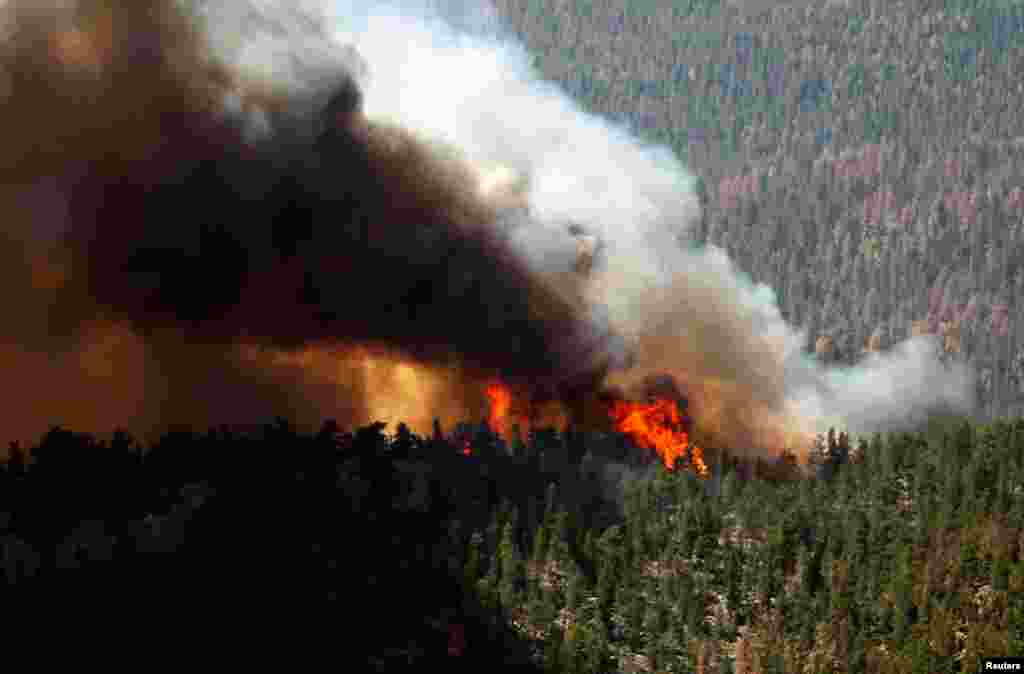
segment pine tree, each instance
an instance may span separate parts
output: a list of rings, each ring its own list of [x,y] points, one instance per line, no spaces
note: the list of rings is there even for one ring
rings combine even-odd
[[[849,674],[863,674],[867,669],[867,648],[864,636],[859,633],[853,637],[850,649],[850,653],[848,669]]]
[[[647,609],[645,600],[641,592],[635,589],[629,597],[629,606],[627,616],[627,624],[630,631],[630,648],[635,651],[640,651],[643,647],[643,643],[642,632]]]
[[[897,585],[893,621],[893,637],[897,642],[901,642],[909,638],[913,621],[913,614],[917,613],[913,605],[912,594],[912,585],[907,584],[905,580],[901,580]]]
[[[502,605],[506,607],[512,607],[517,603],[525,583],[525,572],[522,558],[515,540],[518,517],[518,511],[514,509],[507,523],[506,523],[498,553],[497,563],[500,568],[500,593]]]
[[[652,635],[652,638],[647,650],[647,654],[651,670],[656,672],[663,671],[666,663],[666,650],[664,646],[663,640],[656,635]]]
[[[463,572],[464,586],[467,590],[474,590],[480,578],[482,564],[480,546],[481,548],[482,538],[479,534],[474,533],[470,541]]]
[[[800,570],[800,593],[805,599],[810,600],[816,588],[816,574],[814,554],[812,549],[805,545],[800,545],[798,555],[798,566]]]
[[[565,631],[564,639],[562,640],[560,657],[561,671],[565,674],[576,674],[582,671],[581,668],[580,648],[577,642],[577,628],[575,624],[570,624]]]
[[[1024,528],[1024,498],[1017,497],[1014,501],[1014,504],[1010,510],[1008,517],[1008,525],[1018,528]]]
[[[675,549],[678,556],[682,559],[688,559],[691,551],[692,537],[692,530],[687,510],[681,510],[678,516],[678,528],[674,538]]]
[[[476,589],[484,606],[488,608],[494,608],[500,600],[499,591],[500,576],[498,561],[492,558],[487,572],[482,579],[477,582]]]
[[[634,535],[630,528],[626,528],[621,538],[621,541],[618,546],[621,556],[623,569],[627,570],[632,568],[636,562],[634,541]]]
[[[583,671],[598,674],[608,671],[611,664],[611,655],[607,638],[606,626],[595,616],[587,626],[587,641],[584,647]]]
[[[691,638],[699,638],[705,635],[704,611],[705,613],[704,595],[700,590],[695,588],[691,595],[686,609],[687,615],[687,635]]]
[[[517,459],[524,459],[528,458],[525,444],[522,437],[520,425],[517,422],[512,425],[509,447],[510,452],[512,456]]]
[[[1008,623],[1007,655],[1016,656],[1024,656],[1024,599],[1020,592],[1011,592],[1007,611]],[[1020,569],[1019,577],[1024,581],[1024,569]],[[1018,569],[1024,565],[1021,561],[1017,563]],[[1013,588],[1014,583],[1010,582]]]
[[[408,459],[415,452],[418,447],[417,439],[413,435],[408,427],[405,423],[399,423],[396,430],[396,434],[391,446],[392,457],[395,459]]]
[[[503,507],[495,511],[487,531],[487,541],[491,554],[487,564],[487,570],[483,579],[478,582],[481,598],[489,605],[499,600],[499,594],[501,590],[501,546],[504,530],[503,519]],[[484,559],[484,550],[480,558]]]
[[[886,446],[881,433],[876,432],[872,436],[865,453],[866,463],[871,466],[884,469],[887,463],[885,454]]]
[[[557,505],[557,488],[555,482],[550,482],[547,488],[545,498],[545,508],[544,515],[545,521],[551,521],[551,519],[554,516]]]
[[[894,608],[890,603],[885,603],[879,605],[876,611],[877,623],[876,635],[883,638],[891,636],[894,631]]]
[[[801,592],[797,595],[794,606],[794,616],[798,633],[802,643],[806,645],[814,644],[816,625],[814,606],[815,606],[814,595],[801,590]]]
[[[872,504],[870,512],[870,545],[872,550],[887,550],[894,533],[893,512],[880,498]]]
[[[963,489],[962,488],[963,478],[960,467],[957,463],[951,463],[947,465],[944,496],[941,512],[944,525],[948,527],[953,525],[959,514],[962,502]]]
[[[692,588],[693,582],[688,574],[683,574],[678,579],[678,585],[677,594],[675,602],[678,612],[680,625],[688,626],[690,615],[694,609],[693,589]]]
[[[763,662],[762,667],[764,674],[785,674],[785,664],[783,656],[777,653],[772,653],[763,658]]]
[[[644,615],[643,630],[653,638],[659,637],[667,631],[668,627],[668,610],[663,597],[659,597],[648,603],[646,614]]]
[[[938,658],[934,656],[933,652],[925,640],[912,638],[907,640],[902,650],[901,654],[910,664],[909,671],[913,674],[932,674],[938,670]]]
[[[543,592],[540,596],[531,603],[529,610],[531,619],[538,625],[543,625],[546,629],[555,620],[558,614],[559,608],[556,604],[556,598],[553,593],[547,592]]]
[[[698,535],[693,540],[693,541],[690,553],[691,558],[697,565],[701,565],[705,563],[705,551],[707,543],[706,537],[702,535]]]
[[[961,478],[962,487],[961,504],[961,511],[963,515],[968,515],[972,516],[978,514],[980,510],[977,475],[977,465],[976,460],[970,460]],[[965,524],[969,525],[966,519]]]
[[[957,461],[958,467],[962,467],[966,461],[970,458],[975,442],[974,426],[970,422],[965,420],[959,424],[954,436],[953,445]]]
[[[597,541],[595,536],[593,530],[588,529],[585,535],[583,549],[583,555],[586,562],[590,566],[591,572],[598,567],[600,562]]]
[[[992,511],[998,514],[1009,514],[1013,506],[1014,497],[1010,490],[1011,481],[1007,473],[1013,470],[1011,467],[1009,470],[1000,471],[997,484],[996,492],[993,503]]]
[[[552,516],[552,526],[550,530],[547,548],[547,559],[561,563],[569,559],[569,513],[563,511],[559,511]]]
[[[992,585],[994,590],[1004,592],[1009,590],[1009,581],[1012,568],[1010,560],[1005,556],[1001,555],[995,562],[992,567]]]
[[[836,560],[831,563],[832,574],[829,587],[830,607],[834,616],[840,617],[847,616],[852,608],[851,604],[850,579],[849,563],[844,560]]]
[[[491,517],[486,531],[485,540],[486,553],[496,554],[505,523],[505,505],[507,501],[503,500],[500,506],[491,513]]]
[[[919,455],[915,458],[917,462],[914,468],[914,493],[913,498],[915,506],[920,513],[930,509],[932,497],[931,491],[932,485],[930,477],[930,472],[929,463],[927,458]]]
[[[582,573],[576,564],[571,564],[570,567],[566,593],[566,607],[573,611],[577,611],[583,599],[583,592]]]
[[[562,630],[556,626],[552,625],[548,629],[545,634],[544,645],[544,667],[546,673],[553,674],[560,674],[562,671],[562,656],[564,635]]]
[[[605,554],[602,559],[599,567],[597,593],[599,610],[606,612],[610,611],[616,600],[619,575],[618,563],[613,555]]]
[[[738,625],[743,625],[746,621],[745,609],[741,604],[742,597],[741,587],[743,564],[741,553],[737,550],[730,548],[726,550],[726,564],[725,579],[726,597],[730,610],[734,611]]]
[[[549,523],[546,519],[540,523],[535,533],[532,557],[532,561],[539,566],[543,566],[547,559],[550,540]]]

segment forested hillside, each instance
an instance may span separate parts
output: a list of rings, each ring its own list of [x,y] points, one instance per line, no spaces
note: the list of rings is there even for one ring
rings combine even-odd
[[[935,421],[924,432],[864,440],[851,448],[847,437],[830,433],[817,454],[818,479],[768,479],[764,470],[720,456],[713,480],[704,481],[685,471],[666,472],[625,485],[624,519],[607,528],[594,527],[581,503],[553,488],[543,518],[531,535],[523,535],[522,509],[510,504],[495,513],[487,535],[469,544],[465,582],[476,584],[485,600],[504,606],[522,633],[544,640],[545,663],[552,671],[757,672],[977,672],[980,657],[1024,654],[1024,427],[1020,422],[971,427]]]
[[[1024,402],[1024,339],[1019,298],[1024,290],[1021,238],[1024,136],[1019,115],[1024,90],[1019,81],[1024,7],[1020,3],[959,0],[733,3],[711,0],[624,3],[605,0],[497,1],[513,30],[526,42],[544,76],[560,83],[589,110],[624,122],[651,141],[670,145],[702,180],[707,213],[695,237],[724,247],[745,271],[776,290],[786,318],[809,329],[809,350],[823,334],[833,338],[834,355],[850,363],[866,348],[882,348],[918,332],[936,333],[938,348],[976,365],[983,413],[1020,411]]]
[[[347,434],[328,422],[316,436],[302,436],[280,421],[248,436],[215,429],[204,435],[176,433],[147,448],[120,432],[107,442],[56,428],[0,470],[0,545],[4,583],[0,588],[5,615],[16,617],[7,634],[116,634],[125,645],[181,632],[176,654],[311,662],[327,656],[361,672],[443,667],[445,671],[654,672],[974,672],[980,656],[1024,654],[1024,421],[982,427],[936,420],[925,431],[851,443],[845,435],[823,437],[810,479],[790,458],[750,462],[708,448],[709,477],[639,460],[644,455],[622,438],[538,430],[508,446],[484,424],[422,439],[401,428],[390,436],[379,423]],[[472,429],[469,446],[455,437]],[[108,618],[92,621],[100,607]]]

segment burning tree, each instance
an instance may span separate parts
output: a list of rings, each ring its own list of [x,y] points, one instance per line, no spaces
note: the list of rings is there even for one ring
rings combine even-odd
[[[614,432],[627,436],[637,448],[650,451],[662,461],[668,470],[674,470],[677,465],[688,466],[699,475],[706,476],[710,474],[704,458],[704,452],[690,441],[690,420],[684,411],[685,403],[673,380],[657,378],[647,382],[647,402],[629,401],[616,396],[603,398],[602,413]],[[486,386],[484,393],[488,403],[488,413],[485,425],[492,438],[502,444],[512,442],[512,429],[523,429],[530,433],[531,445],[542,444],[538,424],[534,423],[533,415],[521,415],[518,423],[513,424],[514,394],[509,387],[498,381],[494,381]],[[572,448],[583,441],[582,428],[593,422],[578,419],[567,424],[561,437],[554,444],[572,455]],[[455,441],[467,457],[476,454],[480,443],[486,443],[487,438],[460,434]],[[571,462],[581,457],[569,456]]]
[[[678,402],[670,399],[663,398],[647,403],[639,403],[623,401],[616,401],[612,404],[611,413],[615,423],[616,430],[627,435],[641,448],[654,450],[664,463],[667,469],[673,470],[680,459],[686,460],[697,474],[703,476],[709,475],[709,471],[700,448],[691,443]]]

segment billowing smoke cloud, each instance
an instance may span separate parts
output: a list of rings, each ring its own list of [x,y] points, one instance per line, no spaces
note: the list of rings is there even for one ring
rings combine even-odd
[[[783,321],[773,294],[768,287],[751,285],[716,246],[689,250],[679,246],[680,235],[697,219],[698,207],[692,191],[693,178],[666,149],[643,144],[615,125],[583,112],[555,86],[542,82],[530,68],[527,53],[493,21],[459,32],[437,21],[412,19],[408,2],[399,9],[357,2],[335,2],[348,21],[337,21],[339,39],[354,44],[373,66],[367,88],[367,112],[456,145],[479,164],[509,166],[528,179],[527,198],[533,216],[515,233],[519,251],[537,273],[556,273],[575,248],[563,224],[578,222],[604,243],[603,263],[583,289],[591,325],[610,324],[628,345],[619,362],[631,361],[631,368],[615,368],[607,382],[637,392],[649,376],[668,372],[684,383],[703,431],[735,448],[800,447],[808,434],[836,424],[859,432],[914,423],[926,411],[941,407],[964,411],[972,406],[970,375],[964,368],[941,368],[926,338],[906,343],[855,368],[826,369],[800,352],[806,336]],[[461,17],[461,3],[450,2],[445,7]],[[380,34],[401,36],[400,40],[380,41]]]
[[[353,424],[421,409],[418,425],[435,413],[455,420],[479,409],[481,381],[496,377],[537,401],[554,397],[576,406],[606,384],[635,391],[650,374],[672,373],[690,396],[698,428],[737,448],[775,448],[827,423],[891,424],[937,404],[969,405],[966,374],[942,370],[915,344],[849,372],[827,372],[798,353],[804,338],[782,321],[770,290],[746,284],[719,249],[680,249],[679,239],[698,213],[690,176],[667,149],[643,145],[620,128],[585,113],[530,69],[528,56],[477,3],[251,2],[104,3],[7,3],[0,126],[5,148],[0,167],[6,205],[22,204],[0,252],[11,261],[2,298],[20,319],[0,331],[15,353],[41,349],[73,359],[79,368],[36,369],[12,355],[14,376],[40,378],[69,398],[33,413],[78,419],[92,403],[94,428],[135,420],[150,427],[180,421],[201,425],[279,411],[305,420],[331,415]],[[600,242],[599,262],[587,276],[574,271],[582,240],[569,233],[574,222]],[[86,354],[118,335],[104,357],[117,364],[99,386]],[[94,401],[108,390],[119,395],[107,418]]]
[[[134,362],[128,399],[135,410],[112,423],[200,425],[297,411],[361,423],[376,415],[392,386],[431,412],[473,412],[473,390],[495,377],[538,398],[573,398],[576,390],[593,390],[603,375],[607,336],[586,326],[571,288],[546,284],[521,258],[492,201],[482,196],[482,176],[461,159],[386,121],[365,119],[359,82],[367,73],[356,53],[323,39],[326,24],[281,3],[240,5],[193,3],[189,14],[173,3],[134,5],[82,2],[75,6],[10,3],[3,65],[9,92],[0,106],[6,151],[0,169],[23,221],[12,222],[4,255],[14,261],[7,303],[18,308],[3,334],[13,353],[38,349],[74,361],[89,352],[93,331],[122,335],[132,346],[106,352],[111,359]],[[18,373],[70,395],[35,401],[35,430],[48,421],[82,421],[81,407],[98,408],[103,395],[125,386],[112,372],[103,384],[64,368],[31,368],[27,360],[12,354]],[[12,415],[5,424],[16,435],[30,420]],[[313,374],[306,372],[310,348],[320,349]],[[101,413],[84,425],[95,428],[108,418]]]

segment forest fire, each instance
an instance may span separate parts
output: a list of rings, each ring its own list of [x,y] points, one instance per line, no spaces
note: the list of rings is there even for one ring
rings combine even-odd
[[[613,402],[610,413],[614,421],[616,430],[629,436],[641,447],[655,450],[670,471],[675,468],[676,459],[685,459],[688,453],[693,470],[700,476],[706,476],[710,473],[703,459],[703,452],[689,441],[688,433],[683,429],[683,418],[677,402],[669,399],[659,398],[650,403],[637,403],[618,400]]]
[[[508,388],[498,383],[487,386],[485,393],[489,402],[488,424],[493,431],[504,438],[508,438],[508,416],[512,403],[512,395]]]
[[[654,451],[669,470],[675,469],[677,459],[682,459],[697,475],[706,476],[710,474],[701,449],[689,442],[688,421],[677,398],[678,390],[673,380],[662,377],[648,380],[648,403],[632,402],[621,399],[607,400],[603,403],[601,415],[606,414],[614,431],[629,436],[639,448]],[[484,393],[488,402],[487,424],[496,435],[510,442],[512,412],[514,405],[513,391],[502,382],[495,381],[485,387]],[[538,426],[528,417],[523,417],[520,422],[526,430]],[[463,455],[471,456],[474,452],[469,440],[464,440]]]

